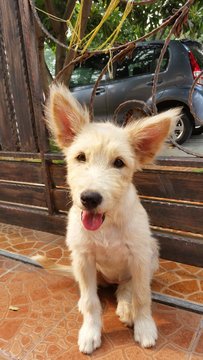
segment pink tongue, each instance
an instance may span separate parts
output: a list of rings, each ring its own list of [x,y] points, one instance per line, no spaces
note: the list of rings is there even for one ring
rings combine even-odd
[[[88,230],[92,230],[92,231],[96,230],[100,227],[103,222],[103,214],[95,213],[89,211],[84,210],[82,213],[81,219],[84,227]]]

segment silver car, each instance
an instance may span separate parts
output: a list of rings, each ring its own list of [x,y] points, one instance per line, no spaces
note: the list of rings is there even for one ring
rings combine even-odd
[[[172,40],[169,44],[161,65],[161,70],[158,79],[156,97],[156,104],[159,112],[163,111],[170,108],[179,106],[183,106],[183,114],[181,120],[177,122],[174,132],[174,137],[177,143],[182,144],[191,136],[192,132],[197,134],[202,132],[203,128],[203,76],[199,79],[193,93],[193,112],[196,116],[194,117],[191,113],[188,102],[189,93],[194,80],[200,73],[203,68],[203,50],[201,44],[195,41],[189,40]],[[139,42],[131,56],[127,56],[121,61],[114,63],[111,70],[106,73],[99,85],[97,89],[94,101],[94,113],[96,121],[103,120],[111,120],[116,109],[120,104],[128,100],[141,100],[146,102],[150,107],[152,102],[152,92],[153,78],[160,53],[164,43],[163,41]],[[70,87],[75,97],[82,103],[89,104],[91,94],[95,81],[103,68],[109,59],[109,54],[103,54],[101,55],[96,55],[87,60],[83,63],[76,66],[71,76]],[[124,107],[118,117],[118,122],[122,123],[125,119],[134,113],[132,102]]]

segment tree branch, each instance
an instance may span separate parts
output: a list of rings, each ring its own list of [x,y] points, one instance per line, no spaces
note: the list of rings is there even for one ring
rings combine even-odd
[[[80,39],[82,39],[84,37],[88,19],[91,10],[92,0],[85,0],[85,6],[83,6],[82,13],[81,23],[80,32]],[[64,63],[64,67],[66,66],[76,58],[78,54],[76,53],[74,49],[70,49],[66,56]],[[74,69],[74,65],[70,65],[72,66],[67,67],[67,71],[64,71],[63,75],[61,77],[61,81],[67,82],[66,83],[66,85],[68,85],[73,69]],[[67,7],[70,2],[72,3],[72,1],[70,0],[67,5]]]
[[[67,2],[65,10],[63,15],[63,19],[65,19],[65,20],[69,19],[75,6],[76,2],[76,0],[67,0]]]
[[[44,52],[44,44],[45,36],[41,29],[35,20],[36,37],[38,46],[39,63],[40,71],[40,73],[42,78],[42,82],[43,90],[45,94],[45,96],[48,94],[49,90],[49,85],[52,81],[53,80],[46,63],[45,61]]]
[[[85,2],[85,6],[83,6],[82,13],[81,24],[80,39],[82,39],[84,37],[86,28],[89,15],[91,10],[92,0],[86,0]]]
[[[121,0],[120,3],[127,4],[128,2],[130,3],[134,3],[132,4],[137,6],[140,5],[149,5],[154,3],[158,1],[159,0],[144,0],[139,2],[137,1],[132,1],[134,0],[130,1],[126,0]]]
[[[55,8],[54,4],[52,0],[45,0],[45,8],[47,12],[53,15],[57,16],[57,12]],[[50,19],[50,20],[53,30],[56,35],[58,35],[60,31],[60,23],[56,21],[51,18]]]

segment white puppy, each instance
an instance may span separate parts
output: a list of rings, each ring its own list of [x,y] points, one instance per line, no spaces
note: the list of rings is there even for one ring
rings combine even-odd
[[[117,296],[117,314],[124,323],[134,326],[134,338],[144,347],[150,347],[154,345],[157,338],[157,329],[151,314],[151,296],[150,283],[153,273],[158,268],[158,247],[156,241],[151,235],[148,217],[139,199],[132,181],[134,172],[141,169],[143,165],[152,161],[170,132],[171,124],[179,118],[180,108],[167,111],[158,115],[129,123],[125,128],[119,127],[111,123],[90,123],[87,110],[81,106],[63,85],[54,85],[51,89],[50,97],[47,106],[47,123],[57,143],[64,152],[67,163],[67,180],[70,188],[73,204],[68,216],[67,236],[66,241],[72,255],[72,263],[74,275],[79,284],[80,292],[79,309],[83,315],[83,324],[80,330],[78,343],[80,351],[89,354],[101,345],[101,330],[102,326],[101,315],[102,309],[97,293],[97,276],[99,272],[108,283],[118,283]]]

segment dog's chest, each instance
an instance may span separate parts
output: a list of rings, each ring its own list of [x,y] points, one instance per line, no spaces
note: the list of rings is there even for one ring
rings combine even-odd
[[[103,274],[105,278],[111,282],[121,282],[129,279],[130,275],[129,274],[129,268],[128,263],[130,255],[128,248],[125,244],[120,241],[112,240],[112,244],[109,244],[107,247],[103,245],[95,245],[95,250],[97,269]]]

